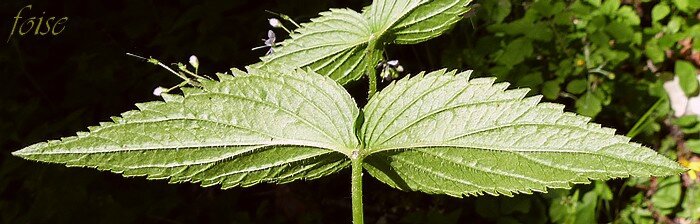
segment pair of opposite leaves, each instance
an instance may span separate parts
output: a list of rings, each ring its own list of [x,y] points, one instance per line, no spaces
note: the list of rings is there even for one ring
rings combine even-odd
[[[184,96],[163,94],[165,101],[136,104],[140,111],[130,111],[74,137],[33,145],[12,154],[29,159],[78,166],[87,166],[122,173],[126,176],[145,175],[153,179],[168,178],[173,182],[194,181],[206,186],[220,184],[223,188],[252,185],[261,182],[283,183],[299,179],[311,179],[330,174],[347,167],[355,151],[364,161],[364,168],[373,176],[390,185],[402,189],[454,195],[543,191],[547,187],[568,187],[570,183],[588,182],[588,178],[601,179],[634,175],[673,175],[682,171],[682,167],[649,149],[630,142],[628,138],[614,135],[614,130],[587,123],[589,119],[564,112],[561,105],[545,103],[538,105],[539,97],[524,98],[526,89],[505,91],[507,83],[493,84],[494,79],[469,79],[468,74],[440,71],[401,80],[392,84],[371,99],[361,113],[352,99],[340,85],[359,78],[378,61],[383,45],[391,43],[406,44],[417,43],[440,35],[459,21],[470,0],[377,0],[361,14],[347,9],[331,10],[299,28],[270,55],[251,67],[251,74],[235,71],[236,76],[219,76],[221,82],[203,81],[203,88],[183,88]],[[329,77],[324,77],[310,71],[300,71],[296,68],[307,68]]]
[[[13,154],[28,159],[109,170],[129,176],[145,175],[154,179],[168,178],[173,182],[193,181],[206,186],[221,184],[223,188],[251,185],[262,182],[283,183],[300,179],[313,179],[333,173],[348,166],[350,159],[358,156],[364,160],[363,167],[374,177],[396,188],[457,196],[486,193],[510,195],[514,192],[544,191],[546,187],[568,187],[570,183],[585,183],[590,179],[603,179],[628,176],[673,175],[683,171],[678,164],[622,136],[615,135],[613,130],[588,122],[588,118],[565,112],[562,105],[539,102],[540,96],[526,97],[527,89],[506,90],[508,83],[495,83],[493,78],[469,79],[469,72],[461,73],[438,71],[396,81],[374,96],[361,111],[347,92],[334,80],[311,71],[298,70],[284,74],[252,69],[250,73],[234,71],[235,76],[219,75],[220,81],[203,81],[201,88],[183,88],[184,95],[163,95],[165,102],[152,102],[137,104],[139,111],[130,111],[76,136],[32,145]]]
[[[361,77],[370,69],[374,69],[382,56],[383,48],[388,44],[413,44],[422,42],[438,36],[447,31],[457,23],[469,9],[467,6],[472,0],[376,0],[361,13],[348,9],[333,9],[329,11],[320,13],[320,17],[312,19],[310,23],[303,24],[275,49],[275,53],[262,58],[261,62],[250,66],[254,68],[271,70],[283,73],[300,68],[307,68],[332,78],[341,84],[345,84]]]

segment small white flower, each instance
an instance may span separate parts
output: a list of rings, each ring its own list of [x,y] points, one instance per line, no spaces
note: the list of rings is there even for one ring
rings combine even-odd
[[[191,57],[190,55],[189,62],[194,68],[198,68],[199,63],[198,58],[194,55],[192,55]]]
[[[280,21],[278,19],[274,18],[270,18],[269,20],[268,18],[268,21],[271,27],[275,28],[279,28],[283,26],[282,25]]]
[[[163,93],[167,91],[167,89],[163,87],[159,87],[161,86],[158,87],[153,90],[153,95],[157,96],[161,96],[162,94]]]
[[[399,65],[399,61],[397,60],[391,60],[387,62],[387,64],[393,67],[397,67],[395,66]]]
[[[269,55],[273,53],[274,51],[273,47],[277,46],[276,45],[276,37],[275,33],[271,30],[268,30],[268,39],[262,39],[265,45],[257,47],[251,49],[253,50],[262,49],[268,47],[269,47],[269,49],[266,54],[267,55]]]

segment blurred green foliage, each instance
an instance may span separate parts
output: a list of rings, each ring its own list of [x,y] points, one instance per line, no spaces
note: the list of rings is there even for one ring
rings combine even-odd
[[[183,62],[193,53],[200,58],[200,72],[206,74],[255,63],[264,52],[251,52],[251,48],[262,44],[268,30],[266,10],[285,13],[301,23],[330,7],[348,7],[357,9],[369,1],[197,1],[126,1],[71,3],[33,1],[33,14],[62,15],[70,17],[66,30],[58,37],[16,37],[0,49],[0,71],[6,84],[0,91],[0,147],[0,223],[334,223],[350,221],[349,174],[345,172],[315,181],[231,189],[226,191],[189,184],[168,185],[165,181],[149,181],[91,170],[32,163],[9,156],[9,152],[41,140],[69,135],[119,112],[133,109],[132,103],[157,99],[150,94],[155,86],[171,86],[178,82],[177,78],[158,68],[126,56],[126,52],[153,56],[165,62]],[[450,33],[420,45],[392,47],[387,53],[388,59],[399,59],[408,73],[445,67],[474,70],[477,75],[494,75],[519,87],[531,87],[531,94],[543,94],[547,100],[567,105],[567,109],[592,117],[604,126],[613,127],[691,168],[700,164],[700,121],[697,115],[675,117],[663,84],[676,76],[685,96],[698,95],[697,70],[700,59],[700,25],[698,21],[699,0],[533,0],[476,0],[473,12]],[[413,192],[397,192],[371,178],[365,180],[365,219],[371,223],[603,223],[642,223],[696,221],[700,218],[700,186],[690,170],[679,177],[622,179],[529,195],[459,199]],[[13,16],[26,2],[1,2],[2,32],[9,32]],[[364,95],[366,79],[349,85],[354,96]]]
[[[501,79],[533,89],[532,94],[542,94],[546,99],[570,105],[570,109],[625,131],[636,140],[655,146],[664,154],[691,168],[698,163],[698,118],[696,114],[675,118],[670,108],[670,101],[662,84],[676,75],[685,97],[695,97],[698,91],[697,66],[700,61],[700,25],[698,21],[700,1],[694,0],[653,1],[587,0],[566,1],[552,0],[518,1],[498,0],[480,1],[470,24],[465,24],[458,30],[464,33],[460,40],[451,42],[451,46],[445,50],[441,62],[447,66],[458,68],[471,68],[483,74],[493,74]],[[569,191],[554,191],[545,195],[549,209],[549,221],[557,223],[590,223],[601,222],[638,223],[698,221],[697,181],[690,172],[679,177],[635,179],[608,183],[596,182],[593,188],[575,188]]]

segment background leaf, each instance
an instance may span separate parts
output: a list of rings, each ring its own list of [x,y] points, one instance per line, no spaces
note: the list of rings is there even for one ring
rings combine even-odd
[[[654,6],[651,13],[652,17],[652,21],[655,22],[660,20],[666,17],[670,12],[670,8],[667,4],[663,3],[661,3]]]
[[[680,178],[678,175],[673,177],[663,178],[659,178],[658,189],[651,199],[652,204],[653,203],[654,207],[660,210],[665,214],[669,213],[672,209],[676,207],[681,200],[681,193],[682,191]]]
[[[586,92],[586,93],[576,100],[576,112],[582,115],[589,117],[595,117],[602,109],[602,104],[601,99],[600,99],[594,94],[590,92]]]
[[[554,100],[554,99],[558,98],[561,89],[559,85],[560,84],[555,81],[545,81],[542,87],[542,91],[541,91],[544,97],[550,100]]]
[[[674,69],[675,73],[678,77],[680,82],[680,85],[686,96],[694,96],[698,89],[698,85],[697,72],[695,66],[689,62],[680,60],[676,61]]]
[[[511,66],[518,64],[524,61],[528,57],[533,54],[533,50],[532,41],[526,38],[518,38],[509,43],[505,47],[502,54],[497,57],[496,61],[500,64]]]
[[[579,94],[583,93],[587,90],[588,86],[588,81],[584,79],[575,79],[577,80],[573,80],[567,84],[566,88],[567,92],[574,94]]]

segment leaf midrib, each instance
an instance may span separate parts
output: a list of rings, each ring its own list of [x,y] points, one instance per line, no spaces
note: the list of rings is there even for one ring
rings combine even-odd
[[[301,140],[297,140],[281,139],[282,140],[262,141],[238,142],[234,144],[234,143],[222,141],[223,142],[208,142],[205,144],[190,143],[179,145],[158,146],[146,147],[142,146],[138,147],[127,147],[105,148],[100,149],[96,148],[84,148],[87,150],[60,150],[42,151],[20,152],[16,154],[29,156],[34,155],[53,155],[76,154],[95,154],[108,153],[133,152],[155,150],[169,150],[205,148],[232,147],[257,146],[273,147],[274,146],[286,146],[309,147],[331,151],[346,154],[341,151],[336,151],[339,147],[329,144],[321,144],[317,142]],[[93,136],[87,136],[80,139],[95,137]]]
[[[645,161],[638,161],[626,160],[623,158],[608,154],[598,153],[595,151],[583,151],[567,149],[568,150],[542,150],[542,147],[520,147],[528,150],[512,150],[513,147],[497,147],[475,146],[466,145],[462,144],[458,145],[436,144],[423,144],[425,145],[400,146],[380,149],[371,151],[370,155],[380,152],[389,151],[410,150],[430,148],[458,148],[468,150],[479,150],[494,151],[518,153],[551,153],[574,154],[585,154],[604,157],[610,159],[636,163],[659,168],[673,168]],[[601,149],[605,148],[624,143],[616,143],[601,148]]]
[[[453,4],[448,4],[447,7],[437,10],[431,14],[428,14],[428,15],[416,20],[406,24],[392,28],[393,29],[402,29],[419,23],[426,20],[439,14],[441,14],[450,9],[459,3],[459,1],[453,1]],[[397,21],[399,21],[405,18],[402,18]],[[416,8],[420,7],[420,5],[416,7]],[[412,9],[412,11],[416,9]],[[409,12],[407,15],[410,14]]]
[[[376,39],[381,40],[386,35],[387,35],[389,30],[392,30],[397,23],[404,19],[418,8],[424,5],[425,4],[429,3],[429,1],[421,1],[423,2],[417,4],[403,15],[399,17],[394,21],[392,21],[385,26],[380,28],[381,29],[376,31],[371,35],[376,37]],[[392,4],[392,11],[394,7],[395,7],[396,3]],[[385,11],[382,7],[381,11]],[[371,26],[369,27],[373,27],[375,26]],[[373,14],[375,13],[374,11]]]
[[[173,168],[187,166],[192,166],[210,164],[217,162],[226,160],[231,158],[250,153],[257,150],[263,149],[267,147],[274,146],[272,145],[252,145],[253,147],[238,151],[225,153],[220,156],[215,156],[215,158],[207,158],[199,160],[195,160],[187,161],[179,163],[176,161],[171,161],[168,163],[159,163],[149,164],[141,166],[120,166],[120,168],[129,169],[154,168]],[[187,150],[194,149],[192,150],[200,149],[199,147],[189,147],[185,148],[179,148],[176,150]],[[229,146],[220,146],[221,149],[229,148]],[[168,149],[162,149],[165,150],[170,150]]]
[[[227,176],[228,176],[241,173],[246,173],[263,170],[291,163],[313,158],[322,154],[325,154],[326,152],[322,153],[316,153],[313,155],[301,155],[293,157],[288,157],[287,160],[281,161],[277,161],[273,163],[269,164],[265,164],[265,165],[247,169],[244,169],[232,172],[225,173],[212,177],[206,179],[209,180],[213,180]]]
[[[462,163],[453,157],[444,155],[440,155],[432,151],[428,150],[420,150],[420,152],[436,158],[445,159],[446,161],[458,166],[462,166],[466,167],[482,172],[490,173],[496,175],[505,176],[507,177],[518,178],[542,184],[553,183],[566,183],[569,181],[550,181],[531,177],[520,174],[509,173],[502,170],[493,171],[495,170],[490,170],[486,167],[475,165],[470,165]],[[581,172],[580,170],[568,169],[563,169],[559,167],[553,167],[553,168],[575,173],[577,172]],[[592,172],[590,171],[584,171],[587,172]],[[604,170],[600,173],[605,172]],[[513,152],[514,154],[518,152]]]

